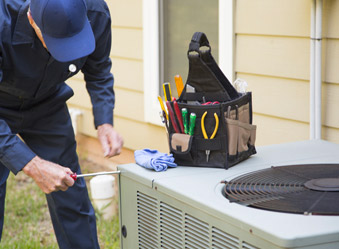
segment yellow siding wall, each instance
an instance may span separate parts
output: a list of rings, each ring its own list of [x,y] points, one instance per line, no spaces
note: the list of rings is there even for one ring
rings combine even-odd
[[[257,145],[270,144],[309,139],[309,86],[310,64],[310,40],[311,0],[237,0],[235,10],[235,30],[236,34],[235,45],[235,65],[236,77],[245,79],[249,84],[249,88],[253,93],[254,123],[258,124]],[[339,23],[339,2],[334,1],[324,1],[323,48],[323,120],[323,139],[339,143],[339,114],[337,110],[339,103]]]
[[[310,62],[310,16],[311,0],[235,0],[235,65],[236,77],[245,79],[249,84],[249,90],[253,92],[254,123],[258,125],[257,145],[262,145],[309,139],[309,88]],[[131,149],[156,148],[164,152],[168,151],[164,128],[144,122],[143,53],[142,0],[107,0],[112,15],[112,49],[111,56],[113,64],[112,72],[115,78],[116,105],[115,114],[115,127],[124,137],[126,147]],[[339,14],[339,2],[335,0],[324,0],[323,43],[323,139],[339,143]],[[96,136],[91,113],[91,104],[80,74],[68,82],[75,91],[75,95],[69,102],[70,107],[80,108],[84,112],[78,125],[78,131],[89,136]]]
[[[112,20],[112,48],[111,53],[112,65],[112,70],[115,80],[116,105],[114,113],[114,125],[118,132],[123,135],[126,148],[134,149],[151,148],[156,148],[164,152],[168,152],[167,141],[164,128],[152,125],[144,122],[143,65],[142,6],[142,1],[138,0],[106,0],[110,9]],[[82,79],[83,75],[79,74],[67,83],[75,90],[75,96],[70,99],[69,104],[69,108],[80,108],[83,112],[78,124],[78,131],[86,135],[92,136],[96,137],[96,131],[93,126],[93,119],[91,111],[91,104]]]

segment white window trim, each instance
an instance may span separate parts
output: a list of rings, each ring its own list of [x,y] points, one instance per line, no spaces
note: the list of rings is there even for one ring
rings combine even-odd
[[[159,0],[143,0],[143,41],[144,89],[144,116],[145,122],[151,123],[157,125],[162,125],[159,115],[161,109],[157,98],[159,94],[160,68],[160,35],[159,24],[160,20],[159,11]],[[219,66],[229,80],[233,83],[234,77],[234,0],[219,0]]]

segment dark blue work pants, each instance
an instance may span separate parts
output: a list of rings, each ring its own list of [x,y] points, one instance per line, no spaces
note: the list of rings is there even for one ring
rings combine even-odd
[[[65,102],[73,93],[69,88],[64,88],[49,98],[38,103],[35,101],[19,101],[13,105],[20,104],[21,108],[3,108],[1,104],[5,97],[0,92],[0,118],[4,119],[9,125],[12,131],[19,134],[28,146],[40,157],[46,160],[68,167],[74,172],[80,173],[80,168],[76,151],[76,143],[70,117]],[[88,248],[92,249],[99,248],[97,237],[95,214],[89,198],[85,182],[83,178],[79,178],[74,185],[64,192],[60,191],[45,195],[46,196],[51,217],[59,247],[63,249]],[[9,172],[7,168],[0,163],[0,232],[2,232],[4,217],[4,208],[6,189],[6,182]]]

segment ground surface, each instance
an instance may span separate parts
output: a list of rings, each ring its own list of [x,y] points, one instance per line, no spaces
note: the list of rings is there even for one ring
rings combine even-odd
[[[0,244],[0,248],[13,249],[17,248],[20,249],[31,248],[40,249],[58,249],[44,194],[37,186],[31,178],[20,172],[16,177],[11,173],[7,183],[7,189],[5,215],[5,221],[2,240]],[[118,214],[110,220],[104,220],[100,212],[96,210],[97,224],[98,228],[99,242],[102,249],[112,249],[119,248],[119,231]],[[95,163],[80,156],[79,158],[83,173],[106,171],[112,170],[112,168],[107,166]],[[90,178],[86,178],[86,182],[89,183]]]

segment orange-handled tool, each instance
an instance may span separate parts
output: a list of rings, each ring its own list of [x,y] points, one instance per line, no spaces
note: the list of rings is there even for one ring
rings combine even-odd
[[[75,173],[69,175],[74,179],[75,182],[77,179],[77,178],[84,177],[94,176],[103,175],[118,174],[120,174],[120,171],[110,171],[108,172],[100,172],[94,173],[84,174],[80,174],[78,175]]]
[[[176,75],[175,78],[175,82],[178,94],[179,98],[182,92],[184,87],[182,77],[180,75]]]

